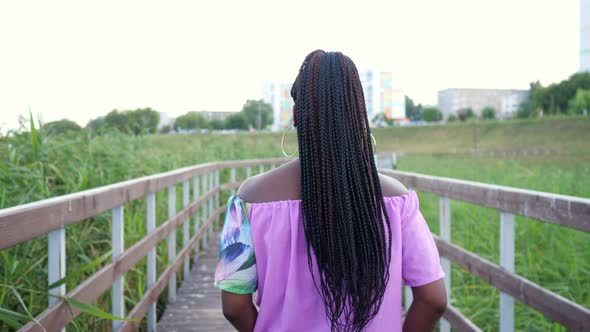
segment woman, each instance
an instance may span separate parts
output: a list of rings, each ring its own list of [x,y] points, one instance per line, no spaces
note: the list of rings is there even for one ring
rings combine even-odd
[[[446,298],[437,249],[419,208],[417,195],[392,178],[378,174],[374,161],[372,141],[359,75],[351,59],[340,53],[317,50],[308,55],[302,65],[291,91],[294,102],[293,126],[297,129],[299,158],[269,172],[249,178],[229,200],[221,237],[220,253],[215,278],[215,286],[221,289],[224,316],[240,331],[402,331],[402,280],[412,288],[414,299],[403,323],[403,329],[409,331],[431,331],[446,308]],[[257,308],[253,303],[251,294],[256,291]]]

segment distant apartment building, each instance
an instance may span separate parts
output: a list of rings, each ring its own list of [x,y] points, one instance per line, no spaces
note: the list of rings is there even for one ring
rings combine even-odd
[[[159,116],[159,121],[157,127],[158,130],[161,130],[163,127],[168,126],[172,126],[173,122],[174,122],[174,118],[170,118],[167,114],[166,112],[158,112]]]
[[[520,104],[524,101],[528,99],[529,90],[501,89],[468,89],[450,88],[438,92],[438,107],[443,114],[445,119],[452,114],[456,115],[458,111],[462,109],[471,108],[475,114],[480,115],[483,109],[488,106],[494,108],[496,112],[496,117],[501,118],[509,118],[515,116]]]
[[[226,117],[230,115],[235,113],[236,112],[220,111],[201,111],[201,113],[207,121],[210,121],[214,119],[222,121],[224,121]]]
[[[580,67],[580,71],[590,71],[590,0],[580,0]]]
[[[273,118],[274,120],[271,129],[274,131],[278,131],[284,129],[292,123],[292,110],[294,102],[290,94],[292,84],[273,82],[268,82],[263,85],[263,101],[273,106]]]
[[[392,72],[372,69],[359,70],[359,74],[364,95],[367,112],[369,120],[373,119],[375,115],[382,113],[387,119],[400,120],[405,119],[405,96],[400,87],[395,85]]]
[[[405,118],[405,96],[402,90],[397,87],[393,84],[392,73],[389,71],[380,71],[372,69],[359,71],[362,88],[364,93],[367,112],[370,121],[376,114],[383,113],[386,118],[400,120]],[[292,116],[294,102],[290,95],[292,84],[275,82],[268,82],[263,85],[263,100],[272,105],[274,118],[272,129],[274,131],[282,130],[292,123]]]

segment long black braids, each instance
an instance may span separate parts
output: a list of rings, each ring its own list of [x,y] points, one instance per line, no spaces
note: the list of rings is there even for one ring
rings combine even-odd
[[[307,246],[308,264],[313,277],[313,257],[317,265],[319,276],[314,282],[324,303],[326,312],[333,331],[360,331],[367,326],[379,311],[389,279],[389,268],[391,256],[391,229],[382,194],[378,174],[374,160],[368,119],[358,71],[350,58],[338,52],[326,52],[318,50],[311,53],[305,58],[291,91],[295,103],[294,120],[297,130],[301,169],[301,190],[304,228]]]

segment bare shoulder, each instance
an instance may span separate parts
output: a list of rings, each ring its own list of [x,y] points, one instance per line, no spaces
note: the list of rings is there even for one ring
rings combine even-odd
[[[294,200],[301,199],[300,186],[300,176],[299,159],[284,164],[277,168],[249,178],[241,185],[236,194],[247,202],[254,203],[269,202],[285,200]],[[400,196],[409,192],[403,184],[391,177],[379,173],[379,178],[383,196]]]
[[[248,178],[241,184],[236,193],[239,197],[248,202],[251,202],[252,200],[256,201],[256,193],[258,193],[262,182],[264,182],[263,175],[266,173],[262,173],[264,174],[255,175]]]
[[[254,186],[255,178],[259,175],[255,175],[248,178],[241,184],[236,192],[237,195],[243,199],[247,198],[243,196],[248,196],[248,192],[251,191],[250,187]]]
[[[399,196],[407,194],[408,190],[402,183],[395,179],[389,176],[385,175],[379,173],[379,177],[383,196]]]
[[[256,175],[249,178],[241,185],[236,194],[241,197],[244,201],[254,203],[267,202],[285,200],[300,199],[300,177],[298,160],[294,160],[286,163],[279,167],[261,174]]]

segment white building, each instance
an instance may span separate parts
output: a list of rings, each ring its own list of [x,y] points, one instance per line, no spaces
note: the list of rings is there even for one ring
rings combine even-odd
[[[273,82],[268,82],[263,85],[263,101],[272,105],[273,111],[273,124],[271,128],[272,131],[280,131],[292,124],[292,113],[294,102],[290,94],[292,84]]]
[[[373,119],[375,115],[383,113],[387,119],[401,120],[405,118],[405,96],[402,90],[395,86],[393,82],[393,76],[391,71],[383,71],[372,69],[359,70],[359,74],[365,98],[366,107],[369,120]]]
[[[529,92],[526,90],[504,89],[464,89],[453,88],[438,91],[438,106],[445,119],[452,114],[457,115],[457,111],[464,109],[471,108],[475,114],[479,116],[485,107],[491,107],[495,109],[497,118],[507,118],[515,116],[521,103],[528,99]]]
[[[168,126],[172,126],[172,125],[174,122],[174,118],[170,118],[167,114],[166,112],[158,112],[159,114],[159,121],[157,127],[158,131],[162,129],[163,127]]]
[[[580,67],[580,71],[590,71],[590,0],[580,0]]]
[[[365,98],[367,112],[370,122],[376,114],[383,113],[387,119],[401,120],[405,118],[405,96],[402,90],[393,86],[392,73],[389,71],[380,71],[372,69],[368,69],[359,72],[362,87]],[[274,121],[272,127],[272,131],[277,131],[282,130],[292,123],[293,107],[294,103],[290,93],[292,84],[273,82],[268,82],[263,85],[263,100],[272,105]]]

